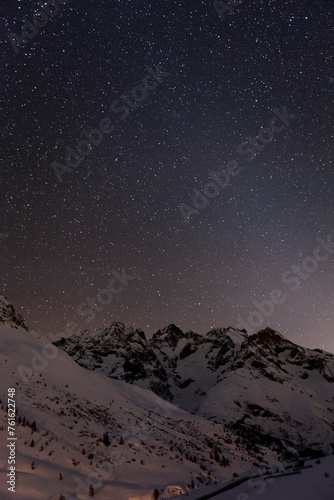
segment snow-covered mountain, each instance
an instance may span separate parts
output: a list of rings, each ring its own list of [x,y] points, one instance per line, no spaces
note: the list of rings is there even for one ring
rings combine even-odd
[[[206,335],[200,335],[191,331],[184,333],[173,324],[154,334],[152,339],[147,339],[142,331],[127,328],[121,323],[113,323],[110,327],[94,332],[86,331],[70,338],[60,340],[55,344],[72,356],[78,364],[113,378],[126,381],[150,390],[188,412],[225,425],[253,446],[264,445],[281,452],[283,456],[328,454],[334,452],[334,356],[318,349],[312,350],[297,346],[269,327],[249,337],[245,331],[232,328],[210,330]]]
[[[158,332],[149,341],[140,330],[127,329],[122,323],[113,323],[109,328],[93,332],[86,331],[75,337],[56,342],[62,349],[49,343],[44,337],[29,329],[5,298],[0,297],[1,318],[7,317],[1,310],[11,311],[10,319],[0,324],[0,353],[1,407],[0,496],[2,500],[13,498],[13,493],[8,491],[7,413],[8,388],[15,388],[16,410],[16,500],[32,500],[87,499],[91,484],[98,500],[151,500],[154,488],[160,491],[159,500],[163,500],[184,492],[195,499],[211,489],[244,476],[252,476],[288,466],[298,457],[332,454],[334,405],[333,382],[333,356],[322,351],[312,351],[296,346],[273,330],[266,330],[248,338],[246,332],[233,329],[213,330],[204,336],[191,332],[184,333],[173,324]],[[324,499],[333,486],[333,476],[318,484]]]
[[[25,321],[21,315],[16,311],[11,303],[7,299],[7,298],[0,294],[0,326],[7,325],[16,328],[21,327],[28,331],[30,330],[25,323]]]

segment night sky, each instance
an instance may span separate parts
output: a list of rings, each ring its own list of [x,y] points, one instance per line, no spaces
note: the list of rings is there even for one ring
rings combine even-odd
[[[2,291],[35,330],[66,335],[84,328],[95,329],[117,320],[144,330],[148,336],[170,323],[205,334],[212,327],[240,326],[252,333],[269,325],[297,343],[334,352],[333,242],[333,174],[334,1],[264,0],[237,2],[189,0],[62,0],[57,7],[44,6],[51,13],[32,17],[42,9],[36,0],[1,0],[0,42],[1,46],[1,201],[0,238]],[[106,127],[89,138],[90,130]],[[220,183],[212,183],[214,174]]]

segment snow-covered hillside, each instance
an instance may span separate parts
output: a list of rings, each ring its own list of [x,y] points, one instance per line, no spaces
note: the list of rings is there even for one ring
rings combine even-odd
[[[151,340],[147,340],[143,332],[126,327],[121,323],[114,323],[108,328],[61,340],[55,343],[67,352],[81,365],[110,377],[126,381],[138,386],[148,388],[187,411],[228,427],[239,436],[239,441],[255,449],[260,445],[277,450],[285,459],[297,456],[318,456],[334,452],[334,356],[321,350],[311,350],[295,345],[277,332],[269,328],[249,337],[245,331],[232,328],[210,330],[205,336],[190,332],[183,333],[175,324],[158,331]]]
[[[232,329],[216,330],[203,337],[190,331],[184,334],[173,325],[159,332],[148,342],[143,332],[128,330],[119,322],[100,332],[86,333],[58,344],[72,352],[73,358],[35,332],[28,330],[23,320],[6,300],[0,297],[0,316],[9,318],[0,325],[0,358],[1,402],[0,499],[34,500],[87,499],[92,484],[95,498],[102,500],[151,500],[154,488],[160,492],[159,500],[183,493],[194,499],[237,478],[275,470],[278,463],[283,469],[299,455],[332,453],[333,431],[333,356],[319,351],[308,351],[292,344],[275,332],[269,330],[248,338],[245,332]],[[15,388],[16,418],[15,469],[16,493],[8,492],[8,444],[7,415],[8,388]],[[333,476],[325,480],[326,489],[333,486]],[[153,392],[150,384],[153,379],[155,392],[161,392],[165,400]],[[2,310],[12,311],[7,317]]]
[[[227,490],[212,497],[215,500],[255,500],[259,499],[270,500],[333,500],[334,496],[334,455],[323,459],[311,460],[306,461],[303,467],[294,467],[290,466],[286,468],[278,464],[278,473],[247,479],[238,485],[239,481],[244,479],[243,477],[234,479],[219,487]],[[203,495],[198,491],[191,492],[186,496],[179,496],[178,500],[200,500],[218,490],[217,486],[206,487],[206,491]],[[230,489],[226,489],[235,484],[236,486]]]
[[[87,499],[90,483],[95,488],[95,497],[104,500],[116,499],[123,500],[138,496],[151,495],[155,488],[162,490],[175,483],[184,492],[190,484],[200,486],[229,478],[232,474],[255,468],[250,461],[245,460],[245,447],[235,445],[236,435],[231,431],[218,424],[190,414],[163,400],[152,392],[80,367],[71,357],[48,342],[35,332],[13,325],[0,327],[0,367],[2,415],[0,469],[1,478],[0,499],[5,500],[13,497],[6,484],[7,452],[7,388],[15,388],[17,413],[16,422],[16,476],[17,480],[15,498],[19,500],[57,500],[62,493],[67,498]]]

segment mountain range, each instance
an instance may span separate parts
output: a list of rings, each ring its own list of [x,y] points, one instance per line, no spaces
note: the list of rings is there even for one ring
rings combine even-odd
[[[158,331],[149,340],[142,330],[129,328],[119,321],[96,331],[85,330],[71,337],[59,339],[52,344],[42,335],[29,329],[22,317],[4,296],[0,296],[0,363],[2,415],[6,422],[7,388],[16,388],[16,450],[16,500],[58,500],[61,495],[65,498],[89,498],[89,487],[93,488],[95,497],[104,500],[150,500],[155,489],[161,500],[179,495],[195,499],[227,482],[254,475],[271,473],[290,468],[299,460],[311,460],[328,464],[328,475],[334,462],[334,355],[318,349],[312,350],[296,345],[274,330],[266,328],[253,335],[233,327],[212,329],[203,335],[191,331],[185,332],[173,324]],[[321,498],[330,500],[333,490],[333,474],[319,484]],[[0,457],[0,473],[4,476],[8,465],[3,445]],[[14,498],[2,480],[0,488],[1,499]],[[8,433],[5,424],[0,430],[1,442],[5,443]]]

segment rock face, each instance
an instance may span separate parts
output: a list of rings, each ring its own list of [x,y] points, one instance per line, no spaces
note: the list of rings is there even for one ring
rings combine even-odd
[[[233,328],[214,329],[203,335],[190,331],[185,333],[173,324],[156,332],[151,339],[147,339],[143,331],[125,327],[124,323],[112,323],[109,327],[95,332],[84,331],[72,337],[62,339],[54,343],[72,356],[78,364],[91,370],[96,370],[107,376],[149,389],[161,397],[189,412],[225,425],[235,432],[252,446],[269,446],[289,455],[295,450],[300,455],[330,453],[334,452],[334,355],[320,350],[306,349],[291,342],[276,331],[268,328],[248,337],[246,331]]]
[[[54,343],[73,357],[77,363],[86,368],[99,371],[111,378],[122,380],[129,383],[135,383],[140,386],[148,388],[165,399],[171,400],[172,396],[167,374],[145,336],[144,332],[130,328],[126,328],[122,322],[114,322],[110,326],[93,333],[86,330],[70,338],[64,338]]]
[[[174,399],[179,392],[178,388],[184,388],[192,384],[202,391],[210,388],[230,373],[243,369],[249,372],[250,377],[257,379],[262,378],[282,384],[291,378],[291,370],[297,370],[300,379],[307,379],[311,372],[318,373],[329,383],[334,383],[333,363],[334,356],[321,350],[312,350],[297,346],[269,327],[249,337],[244,330],[232,328],[213,329],[204,336],[190,331],[185,333],[173,324],[157,332],[148,341],[143,331],[125,327],[122,322],[114,322],[109,327],[93,332],[87,330],[68,338],[63,338],[54,344],[67,352],[83,367],[100,371],[110,377],[145,386],[167,398]]]
[[[13,306],[7,299],[7,298],[0,294],[0,326],[6,325],[15,328],[21,327],[28,331],[29,329],[25,323],[25,321],[21,315],[17,313]]]

